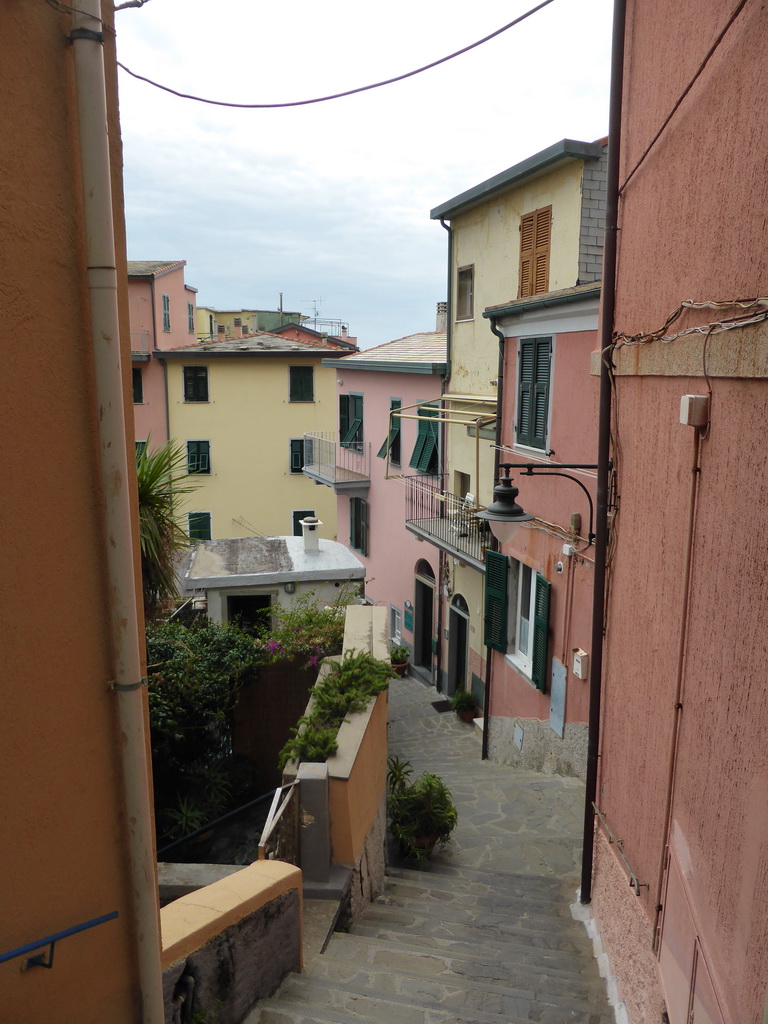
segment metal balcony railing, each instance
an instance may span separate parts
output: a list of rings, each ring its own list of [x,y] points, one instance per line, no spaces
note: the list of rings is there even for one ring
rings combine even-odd
[[[476,513],[484,507],[475,505],[471,495],[460,496],[452,494],[439,486],[439,478],[428,478],[414,476],[403,479],[406,486],[406,529],[479,569],[484,570],[485,562],[485,550],[490,544],[492,538],[487,522],[477,519]]]
[[[332,487],[337,492],[370,486],[371,443],[366,441],[342,443],[335,432],[317,432],[304,433],[304,474],[317,481]]]

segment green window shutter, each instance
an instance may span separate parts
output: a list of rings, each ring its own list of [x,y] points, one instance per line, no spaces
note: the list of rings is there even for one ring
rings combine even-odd
[[[188,515],[188,536],[193,540],[211,540],[211,514],[208,512],[190,512]]]
[[[207,441],[187,441],[187,468],[189,474],[210,474],[210,443]]]
[[[289,368],[289,400],[292,402],[314,402],[313,372],[314,368],[311,366],[293,366]]]
[[[534,625],[532,659],[532,679],[536,687],[543,693],[547,692],[547,687],[549,672],[548,649],[549,643],[549,617],[551,584],[537,574],[535,586]]]
[[[367,501],[360,499],[360,545],[359,550],[364,556],[368,556],[369,522],[369,506]]]
[[[362,450],[363,434],[363,395],[339,395],[339,421],[340,427],[339,434],[342,447],[353,447],[360,451]]]
[[[135,443],[135,452],[137,461],[145,455],[147,447],[147,440],[136,440]]]
[[[486,550],[484,644],[504,654],[507,650],[508,594],[508,557],[497,552]]]
[[[143,381],[141,368],[133,367],[132,370],[132,380],[133,402],[135,404],[143,404]]]
[[[170,319],[170,297],[166,294],[162,294],[162,306],[163,328],[164,332],[170,332],[171,328]]]
[[[410,467],[424,473],[437,473],[438,437],[438,430],[437,423],[431,422],[431,418],[436,417],[440,411],[435,407],[424,407],[419,410],[418,432],[415,447],[409,463]]]
[[[292,518],[293,536],[301,537],[303,534],[303,530],[301,524],[301,520],[305,519],[311,516],[315,516],[315,510],[297,510],[292,512]]]
[[[303,439],[290,439],[290,473],[300,473],[304,465],[304,443]]]
[[[369,519],[369,507],[367,502],[360,498],[350,498],[349,514],[350,518],[350,546],[367,557],[368,551]]]
[[[208,367],[204,366],[185,366],[183,369],[184,391],[184,402],[208,402]]]
[[[378,452],[377,457],[384,458],[389,450],[390,456],[390,461],[396,465],[400,465],[400,436],[401,422],[399,418],[391,415],[389,419],[389,433]],[[390,404],[390,412],[399,411],[401,407],[401,400],[392,400]]]
[[[193,303],[187,303],[188,311],[188,333],[193,334],[195,333],[195,308]]]
[[[549,408],[549,392],[551,353],[551,338],[533,338],[520,341],[518,376],[517,443],[543,449],[547,448],[547,431]]]

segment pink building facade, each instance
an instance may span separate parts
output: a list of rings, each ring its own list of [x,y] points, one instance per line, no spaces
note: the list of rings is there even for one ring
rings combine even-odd
[[[536,517],[486,556],[486,640],[492,653],[487,751],[496,760],[535,770],[584,777],[586,771],[589,661],[594,560],[592,509],[595,493],[597,386],[590,374],[591,354],[595,346],[600,285],[591,284],[548,294],[547,299],[522,299],[485,313],[505,337],[501,407],[501,464],[512,464],[509,472],[519,490],[518,503]],[[531,365],[541,383],[534,399],[538,435],[526,435],[527,378]],[[504,594],[498,594],[500,572],[505,580]],[[502,628],[495,611],[503,608]]]
[[[152,357],[155,351],[187,346],[196,341],[196,290],[184,282],[186,260],[172,262],[154,261],[128,261],[129,310],[132,356],[132,382],[136,441],[143,444],[150,438],[156,444],[168,439],[168,419],[166,385],[163,364]]]
[[[426,403],[439,407],[446,364],[445,332],[432,332],[408,337],[340,359],[323,359],[323,365],[336,368],[340,416],[339,447],[342,458],[355,460],[369,467],[357,481],[345,480],[340,472],[334,486],[338,496],[337,517],[338,539],[348,545],[366,566],[365,593],[370,602],[388,608],[389,632],[392,642],[410,647],[412,671],[432,679],[432,639],[437,628],[436,584],[438,568],[437,552],[405,528],[406,479],[420,478],[421,474],[411,466],[420,435],[419,408]],[[344,442],[358,418],[361,424],[355,440]],[[349,450],[349,444],[359,446],[360,451]]]
[[[768,430],[768,328],[765,296],[768,123],[762,106],[768,87],[768,44],[764,8],[757,3],[734,5],[717,0],[688,5],[668,0],[629,0],[627,14],[621,146],[613,422],[616,504],[612,514],[593,895],[593,909],[630,1024],[760,1024],[765,1020],[768,977],[768,617],[766,610],[768,503],[765,440]],[[658,141],[642,156],[690,82],[699,75]],[[701,396],[703,416],[692,412],[685,395]],[[722,330],[723,321],[735,317],[736,329]]]

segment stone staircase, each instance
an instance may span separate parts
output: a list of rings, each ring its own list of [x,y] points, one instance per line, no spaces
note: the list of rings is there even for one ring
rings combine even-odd
[[[479,761],[479,747],[471,729],[460,724],[453,715],[437,715],[429,705],[430,690],[407,679],[392,687],[390,717],[390,750],[413,761],[415,771],[434,770],[448,782],[460,813],[453,843],[422,871],[396,859],[388,869],[385,890],[347,933],[334,932],[323,954],[308,957],[303,975],[288,975],[275,995],[254,1007],[244,1024],[584,1024],[612,1024],[614,1018],[584,926],[569,913],[577,885],[583,789],[577,780],[538,775]]]

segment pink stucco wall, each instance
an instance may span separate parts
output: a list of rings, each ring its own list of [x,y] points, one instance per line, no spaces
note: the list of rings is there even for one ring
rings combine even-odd
[[[610,588],[603,703],[604,712],[599,803],[643,887],[639,898],[606,882],[597,863],[595,907],[598,918],[616,920],[641,906],[651,934],[657,902],[676,902],[685,909],[685,930],[697,938],[725,1024],[757,1024],[763,1019],[768,971],[768,893],[764,882],[768,855],[768,643],[765,626],[765,581],[768,570],[768,485],[764,452],[768,418],[768,382],[750,378],[768,340],[766,329],[754,327],[709,339],[710,366],[723,367],[723,355],[733,356],[733,369],[712,371],[711,431],[701,445],[699,491],[693,528],[690,601],[684,601],[684,571],[694,434],[678,422],[680,395],[708,393],[703,376],[683,376],[677,363],[686,343],[674,342],[647,354],[657,359],[653,376],[642,376],[646,352],[633,349],[617,379],[620,507]],[[631,333],[657,328],[681,301],[742,298],[765,293],[768,123],[761,107],[768,85],[768,39],[761,5],[747,4],[657,145],[628,186],[621,201],[616,328]],[[702,60],[732,10],[723,0],[684,5],[668,0],[629,2],[622,178],[634,164]],[[680,873],[677,893],[658,887],[666,837],[664,811],[671,763],[674,768],[668,843]],[[637,970],[625,949],[608,948],[625,994],[657,980]],[[669,998],[670,1024],[685,1020],[685,1000],[677,990],[691,981],[692,948],[685,947]],[[674,748],[678,656],[684,631],[678,746]],[[704,344],[701,340],[684,373],[698,373]],[[709,312],[683,315],[682,327],[721,315]],[[661,954],[681,934],[665,924]],[[659,1017],[638,1009],[631,1024],[657,1021]]]
[[[144,441],[149,437],[156,444],[168,438],[166,385],[163,363],[152,356],[153,351],[182,347],[193,344],[196,339],[194,332],[189,333],[187,303],[195,304],[195,292],[184,284],[184,262],[169,271],[151,276],[129,278],[128,285],[131,344],[132,351],[150,354],[149,360],[133,359],[133,367],[141,370],[143,386],[143,403],[134,405],[135,439]],[[163,330],[163,294],[168,294],[170,302],[170,331]]]
[[[364,421],[365,439],[370,441],[372,448],[370,489],[366,499],[369,503],[369,552],[367,557],[357,554],[366,565],[366,593],[377,605],[398,607],[402,612],[406,600],[414,604],[414,575],[416,564],[421,559],[428,560],[437,577],[438,553],[435,547],[419,540],[405,528],[406,509],[404,484],[396,479],[385,479],[386,460],[375,456],[387,435],[390,399],[400,399],[404,408],[417,402],[438,400],[441,393],[441,378],[433,375],[354,370],[348,365],[343,372],[343,386],[336,386],[339,393],[364,393]],[[415,445],[418,421],[403,419],[401,429],[401,467],[390,466],[390,476],[397,474],[413,475],[416,471],[407,466]],[[345,544],[349,539],[349,498],[340,494],[338,501],[338,539]],[[403,625],[402,643],[413,644],[413,633]]]
[[[588,685],[571,674],[573,648],[582,648],[589,653],[594,554],[594,547],[588,547],[569,561],[563,558],[562,547],[567,538],[533,528],[521,528],[502,552],[538,570],[552,585],[550,603],[550,654],[567,666],[566,722],[586,722],[588,709]],[[501,461],[541,463],[542,468],[557,470],[557,463],[592,463],[596,461],[596,383],[590,372],[590,354],[595,344],[595,331],[580,331],[554,336],[550,444],[554,456],[549,461],[528,449],[502,453]],[[572,512],[582,515],[582,535],[586,537],[589,521],[587,498],[576,484],[557,477],[526,477],[522,471],[511,471],[520,492],[518,501],[538,518],[568,528]],[[550,696],[537,690],[507,663],[501,654],[494,654],[494,680],[491,712],[494,716],[549,719]],[[514,442],[517,365],[517,339],[509,338],[505,344],[503,432],[502,443],[510,448]],[[589,471],[567,471],[578,477],[594,497],[594,473]],[[565,564],[564,573],[558,574],[554,567],[559,560]]]

